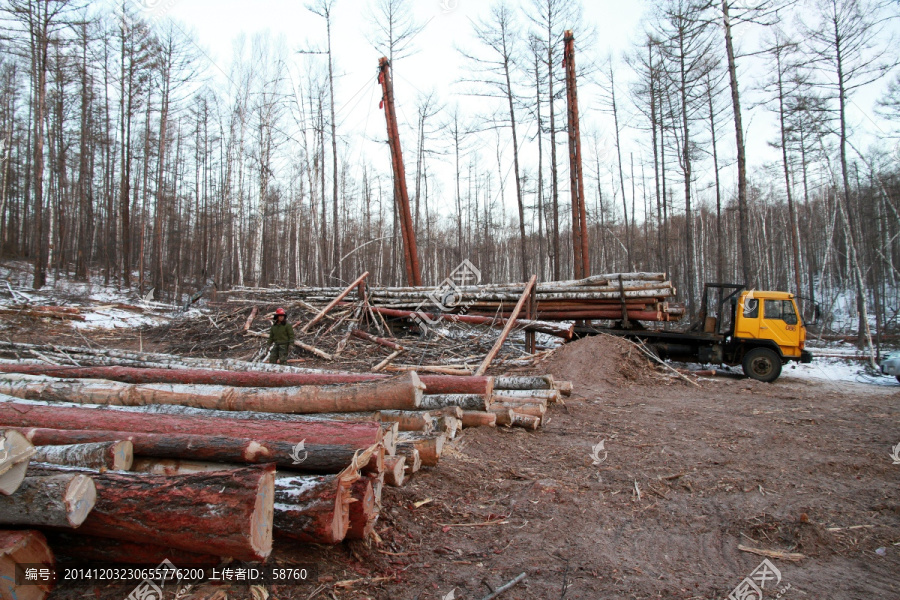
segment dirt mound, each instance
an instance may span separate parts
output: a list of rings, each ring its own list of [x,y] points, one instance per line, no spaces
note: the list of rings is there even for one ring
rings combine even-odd
[[[624,339],[606,335],[596,335],[562,345],[536,366],[538,372],[552,374],[556,379],[573,381],[576,390],[601,391],[630,386],[650,386],[672,384],[672,378],[660,372],[657,365],[649,360],[635,345]]]

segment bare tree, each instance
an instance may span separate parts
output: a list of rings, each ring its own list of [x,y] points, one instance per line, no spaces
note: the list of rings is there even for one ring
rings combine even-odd
[[[512,73],[518,61],[518,50],[515,34],[515,20],[511,8],[504,1],[492,6],[488,19],[473,24],[476,38],[489,52],[489,58],[482,58],[473,54],[462,53],[473,67],[476,77],[463,79],[471,84],[475,84],[478,90],[473,94],[491,97],[502,97],[506,102],[512,139],[515,183],[518,209],[521,259],[521,273],[523,281],[528,279],[528,264],[526,246],[524,203],[520,173],[518,136],[515,110],[516,96],[513,86]]]
[[[823,78],[819,85],[831,91],[837,104],[837,111],[843,206],[841,214],[845,227],[851,266],[854,272],[859,313],[859,335],[861,344],[864,340],[870,349],[871,364],[875,368],[875,356],[869,324],[864,276],[857,247],[855,218],[851,198],[850,173],[847,157],[849,127],[846,108],[856,90],[880,79],[896,64],[896,57],[888,57],[889,44],[879,44],[879,35],[884,23],[881,18],[885,6],[884,2],[864,0],[817,0],[815,14],[818,22],[813,26],[806,26],[804,32],[807,39],[809,54]]]

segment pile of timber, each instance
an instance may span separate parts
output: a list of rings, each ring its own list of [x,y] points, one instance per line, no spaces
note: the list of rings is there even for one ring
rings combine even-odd
[[[589,319],[604,319],[619,320],[625,317],[632,320],[657,321],[678,321],[684,314],[684,304],[673,302],[677,291],[664,273],[613,273],[597,275],[578,280],[544,282],[536,285],[534,291],[535,307],[532,321],[521,319],[519,325],[525,329],[559,335],[564,333],[548,322]],[[444,311],[434,303],[434,287],[367,287],[364,292],[366,300],[373,310],[387,316],[408,317],[413,312],[454,313],[463,309],[470,320],[458,316],[459,323],[488,324],[478,318],[501,319],[508,318],[516,302],[526,288],[526,283],[462,285],[450,290],[452,297],[443,299],[450,311]],[[228,302],[300,302],[309,305],[331,301],[346,290],[338,288],[301,287],[293,289],[257,288],[238,287],[228,293]],[[355,289],[341,297],[349,301],[358,300],[360,292]]]
[[[69,366],[3,361],[0,368],[0,429],[4,434],[0,457],[0,525],[23,531],[0,532],[0,558],[10,564],[53,564],[53,555],[89,560],[159,564],[164,558],[194,564],[218,564],[222,556],[245,561],[266,561],[275,537],[306,543],[329,544],[372,536],[382,505],[383,485],[401,486],[420,468],[437,466],[445,446],[468,427],[540,427],[550,404],[571,393],[571,384],[549,377],[458,377],[441,375],[305,372],[290,368],[265,372],[157,367]],[[45,598],[45,588],[28,586],[29,597]],[[72,357],[67,348],[54,351]]]

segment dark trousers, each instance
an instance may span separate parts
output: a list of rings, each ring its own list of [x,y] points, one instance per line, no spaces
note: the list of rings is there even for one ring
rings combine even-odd
[[[287,364],[287,360],[290,352],[290,344],[274,344],[269,356],[268,362],[273,364],[278,363],[285,365]]]

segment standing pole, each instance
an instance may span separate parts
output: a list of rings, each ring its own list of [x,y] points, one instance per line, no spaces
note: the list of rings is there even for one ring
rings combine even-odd
[[[422,285],[414,228],[410,208],[405,171],[397,124],[392,81],[390,75],[390,62],[384,57],[379,60],[379,79],[383,92],[382,103],[385,113],[388,138],[391,154],[394,179],[394,194],[400,221],[403,242],[407,282],[410,285],[418,287]]]
[[[566,30],[564,40],[564,66],[566,70],[566,80],[568,111],[568,122],[571,189],[572,199],[572,215],[574,258],[574,274],[576,279],[586,278],[590,273],[590,260],[585,201],[585,193],[583,173],[576,77],[574,38],[572,30]]]

